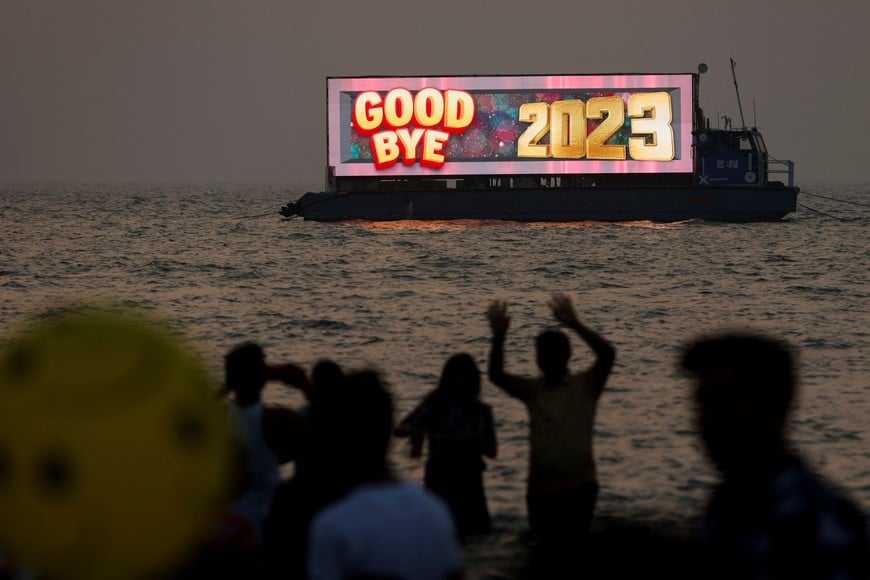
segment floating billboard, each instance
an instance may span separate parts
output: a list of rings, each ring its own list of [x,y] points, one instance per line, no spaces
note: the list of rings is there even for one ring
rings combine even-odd
[[[336,177],[394,178],[415,176],[516,175],[548,175],[626,173],[690,173],[692,169],[692,74],[635,74],[623,75],[388,77],[327,78],[328,164]]]

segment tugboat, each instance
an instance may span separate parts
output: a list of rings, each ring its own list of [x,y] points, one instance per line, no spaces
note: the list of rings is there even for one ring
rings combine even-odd
[[[777,221],[796,209],[798,189],[794,184],[794,162],[777,160],[769,154],[759,130],[745,126],[733,60],[731,64],[741,119],[741,127],[712,128],[698,105],[700,75],[708,68],[699,64],[698,73],[655,75],[623,75],[328,78],[328,165],[326,191],[308,193],[280,209],[283,217],[318,221],[387,220],[640,221],[668,222],[695,219],[722,222]]]

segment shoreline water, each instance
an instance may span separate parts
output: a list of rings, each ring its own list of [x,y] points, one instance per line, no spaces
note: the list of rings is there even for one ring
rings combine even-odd
[[[483,313],[491,298],[507,299],[514,319],[506,347],[508,371],[524,374],[534,373],[532,339],[537,332],[552,325],[544,302],[556,290],[571,295],[581,319],[616,344],[617,362],[598,409],[595,447],[602,487],[595,524],[601,560],[618,557],[620,536],[635,551],[659,545],[662,553],[678,553],[716,477],[701,454],[692,425],[686,379],[675,370],[679,346],[697,334],[721,329],[751,327],[786,339],[798,352],[801,393],[790,435],[807,460],[866,509],[870,508],[870,466],[867,377],[870,373],[866,231],[870,211],[820,200],[812,205],[846,222],[803,210],[774,224],[717,224],[694,222],[672,224],[358,223],[325,224],[280,220],[277,212],[287,196],[280,187],[236,186],[48,186],[0,188],[0,347],[26,318],[70,301],[98,297],[119,301],[166,318],[193,344],[219,384],[222,355],[244,339],[263,343],[270,363],[297,362],[309,367],[325,355],[350,368],[373,366],[381,369],[393,392],[399,417],[433,387],[446,356],[465,350],[484,368],[490,339]],[[484,475],[496,533],[468,543],[471,578],[520,578],[524,572],[526,421],[523,407],[486,383],[481,398],[494,407],[501,453]],[[402,441],[394,444],[393,459],[398,475],[421,482],[423,463],[409,459]],[[818,186],[820,193],[866,202],[870,185],[849,188]],[[271,403],[300,405],[300,394],[272,385],[266,395]],[[588,363],[590,354],[575,342],[574,367]]]

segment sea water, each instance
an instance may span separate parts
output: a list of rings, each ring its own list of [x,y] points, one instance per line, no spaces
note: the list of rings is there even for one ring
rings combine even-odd
[[[400,416],[434,386],[444,361],[457,351],[471,354],[485,372],[490,332],[483,312],[493,298],[508,301],[511,324],[506,346],[507,371],[518,374],[535,374],[533,340],[538,331],[556,326],[545,302],[554,291],[570,295],[581,320],[611,341],[619,353],[598,410],[595,446],[601,485],[596,526],[625,521],[650,529],[689,530],[716,476],[703,457],[693,425],[688,381],[676,369],[681,346],[697,335],[729,329],[754,329],[787,340],[798,352],[801,389],[791,437],[811,465],[842,487],[866,510],[870,509],[870,371],[868,298],[870,185],[806,187],[825,197],[800,196],[800,210],[777,223],[721,224],[700,222],[603,224],[599,223],[537,224],[486,222],[319,223],[280,219],[278,209],[297,196],[276,185],[53,185],[0,187],[0,347],[24,322],[52,308],[82,301],[122,302],[168,318],[193,344],[219,384],[223,355],[233,346],[248,340],[262,343],[269,363],[294,362],[308,366],[327,357],[347,368],[379,368],[394,394]],[[484,479],[496,530],[465,545],[471,578],[512,578],[522,576],[528,419],[522,406],[485,381],[481,397],[495,409],[499,456],[490,462]],[[391,457],[399,476],[421,480],[422,461],[409,458],[405,442],[395,442]],[[270,384],[266,397],[273,404],[299,405],[300,393]],[[573,336],[575,370],[591,363],[591,351]]]

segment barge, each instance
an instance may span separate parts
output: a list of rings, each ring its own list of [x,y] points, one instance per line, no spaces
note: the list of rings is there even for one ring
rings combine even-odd
[[[326,190],[310,192],[280,209],[283,217],[323,221],[378,220],[648,221],[678,221],[694,219],[727,222],[776,221],[795,211],[799,189],[794,184],[794,162],[774,159],[757,129],[746,127],[741,110],[741,127],[712,127],[698,103],[700,76],[707,68],[700,64],[698,73],[607,75],[428,77],[337,77],[327,79],[327,153]]]

